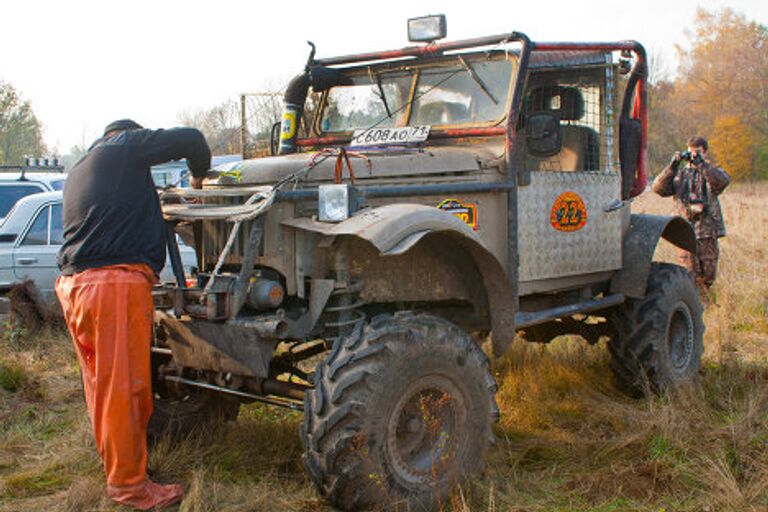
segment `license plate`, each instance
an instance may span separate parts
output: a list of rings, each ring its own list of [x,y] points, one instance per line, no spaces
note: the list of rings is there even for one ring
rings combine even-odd
[[[353,137],[350,146],[363,146],[376,145],[399,144],[418,142],[422,142],[426,140],[430,131],[431,126],[415,126],[411,127],[385,128],[376,128],[365,130],[358,130],[353,133]]]

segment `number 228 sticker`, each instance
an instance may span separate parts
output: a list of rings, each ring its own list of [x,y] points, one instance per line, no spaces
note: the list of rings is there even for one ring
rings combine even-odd
[[[581,197],[577,194],[573,192],[564,192],[557,197],[552,207],[550,217],[550,222],[553,228],[559,231],[568,232],[576,231],[584,227],[587,222],[587,211],[586,206]]]

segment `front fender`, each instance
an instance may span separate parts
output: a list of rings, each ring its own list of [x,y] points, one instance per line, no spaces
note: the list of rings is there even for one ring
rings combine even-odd
[[[345,235],[359,237],[371,243],[384,255],[392,255],[401,254],[417,243],[419,239],[429,232],[446,231],[458,233],[482,246],[479,236],[463,222],[454,216],[436,208],[417,204],[392,204],[365,210],[347,220],[337,223],[322,222],[308,218],[296,218],[285,221],[281,224],[291,227],[323,234],[327,236],[341,236]]]
[[[611,293],[619,293],[632,298],[642,298],[645,294],[647,280],[656,248],[660,239],[663,238],[678,247],[693,253],[697,252],[697,243],[695,233],[689,222],[678,216],[673,217],[642,214],[632,214],[629,227],[623,242],[622,270],[616,273],[611,283]]]
[[[499,356],[505,352],[514,338],[515,303],[504,267],[485,246],[478,234],[465,223],[451,214],[429,206],[416,204],[392,204],[366,210],[345,221],[336,224],[321,222],[307,218],[299,218],[283,221],[284,225],[329,236],[353,236],[368,241],[384,256],[392,256],[406,253],[428,234],[438,234],[449,237],[464,248],[471,257],[482,276],[491,318],[493,349],[495,355]]]

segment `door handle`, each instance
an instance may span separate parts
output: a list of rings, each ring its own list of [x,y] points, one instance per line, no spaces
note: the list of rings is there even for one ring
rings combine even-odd
[[[27,257],[25,258],[19,258],[18,257],[17,262],[22,265],[30,265],[38,262],[38,258],[32,257]]]
[[[622,200],[618,199],[615,200],[607,204],[603,207],[603,212],[607,213],[619,210],[623,207],[624,203]]]

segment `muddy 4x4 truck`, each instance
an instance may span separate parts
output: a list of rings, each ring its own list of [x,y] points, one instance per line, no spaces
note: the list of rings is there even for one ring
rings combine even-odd
[[[694,282],[684,268],[651,261],[660,238],[688,251],[696,251],[695,235],[682,218],[630,214],[630,199],[646,188],[646,54],[638,42],[588,43],[533,42],[520,32],[439,44],[444,17],[411,20],[412,40],[425,42],[398,50],[316,59],[313,49],[304,72],[288,84],[275,156],[243,161],[233,170],[208,181],[204,189],[166,192],[164,210],[168,222],[193,235],[200,268],[196,286],[187,287],[179,272],[177,286],[156,289],[156,338],[152,350],[155,409],[151,431],[182,431],[211,418],[234,418],[241,402],[259,401],[304,411],[300,432],[306,470],[324,498],[343,510],[396,506],[404,510],[430,508],[463,477],[480,472],[499,412],[494,397],[497,388],[481,341],[489,339],[487,351],[502,357],[517,335],[524,340],[545,343],[560,335],[576,334],[592,344],[606,337],[616,383],[629,393],[660,392],[694,379],[699,369],[703,336],[702,309]]]

